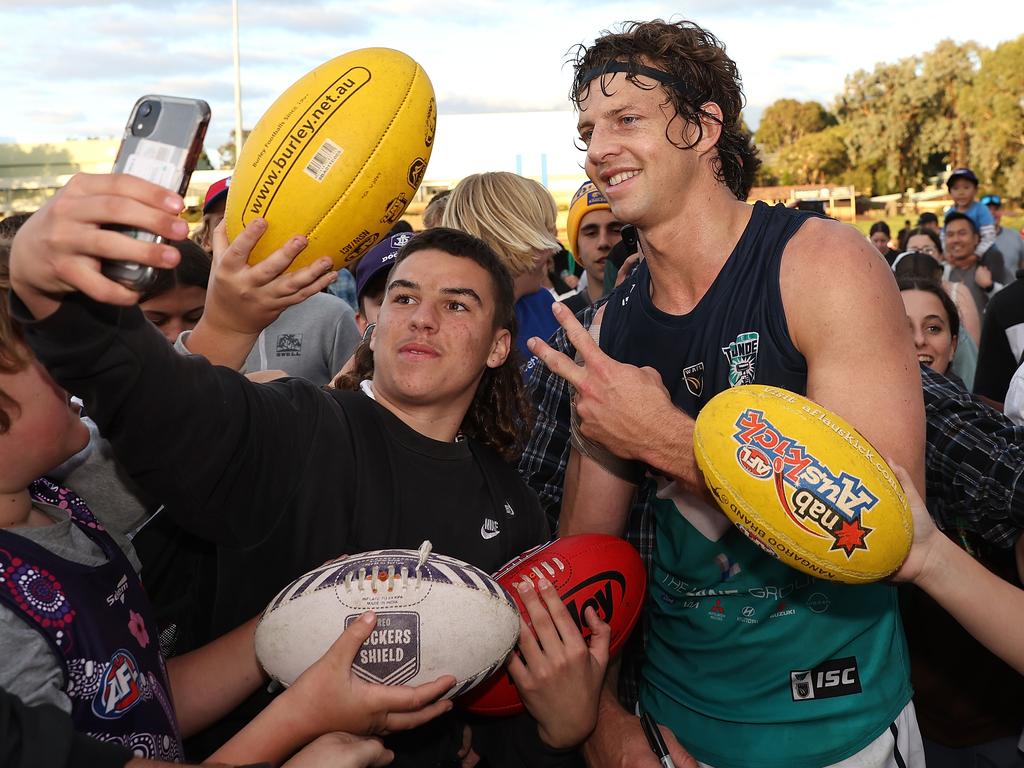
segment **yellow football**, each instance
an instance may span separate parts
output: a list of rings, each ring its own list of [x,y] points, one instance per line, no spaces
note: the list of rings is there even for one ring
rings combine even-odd
[[[771,555],[814,577],[850,583],[879,581],[897,569],[907,556],[913,534],[912,515],[902,488],[889,466],[868,441],[843,419],[805,397],[781,389],[760,385],[734,387],[715,396],[700,412],[694,430],[694,453],[707,485],[723,512],[745,535]]]
[[[337,269],[353,262],[385,235],[402,214],[418,189],[427,166],[435,136],[436,110],[433,88],[424,70],[406,54],[386,48],[369,48],[350,52],[324,63],[294,83],[269,108],[246,139],[231,180],[225,214],[228,238],[233,240],[250,221],[263,216],[269,227],[250,257],[250,263],[258,263],[293,235],[304,234],[310,243],[290,269],[297,269],[325,255],[331,257]]]

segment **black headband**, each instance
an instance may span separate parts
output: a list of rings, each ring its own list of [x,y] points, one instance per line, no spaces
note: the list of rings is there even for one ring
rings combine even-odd
[[[581,89],[597,78],[612,73],[625,73],[632,76],[642,75],[650,78],[667,87],[675,90],[685,97],[691,99],[695,96],[686,85],[668,72],[643,65],[632,65],[625,61],[612,60],[601,66],[593,68],[585,72],[579,80]]]

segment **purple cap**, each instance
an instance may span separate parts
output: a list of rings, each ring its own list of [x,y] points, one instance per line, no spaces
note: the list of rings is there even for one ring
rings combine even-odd
[[[962,167],[954,170],[947,179],[947,188],[952,185],[953,181],[959,178],[965,179],[971,182],[977,186],[979,184],[979,180],[972,170],[968,168]]]
[[[400,249],[413,238],[413,232],[401,232],[387,237],[377,244],[359,260],[354,271],[356,282],[356,291],[357,301],[361,298],[367,284],[378,274],[383,271],[391,268]]]

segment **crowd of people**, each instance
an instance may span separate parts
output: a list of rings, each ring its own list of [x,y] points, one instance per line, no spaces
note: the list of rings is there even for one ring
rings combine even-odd
[[[189,238],[180,198],[131,175],[75,176],[42,210],[0,222],[0,760],[20,766],[146,766],[172,762],[306,766],[532,766],[773,768],[1022,766],[1024,639],[1024,490],[1021,354],[1020,236],[999,226],[1003,200],[992,194],[976,202],[979,180],[968,168],[950,174],[951,210],[902,231],[896,248],[883,224],[868,237],[816,213],[745,201],[760,160],[742,123],[740,76],[720,41],[694,23],[630,23],[577,50],[572,91],[588,176],[569,204],[566,248],[557,240],[555,200],[540,183],[505,171],[472,175],[428,202],[422,232],[393,229],[348,271],[322,257],[294,272],[284,271],[308,244],[295,235],[255,267],[246,259],[267,228],[257,219],[229,243],[223,222],[228,179],[209,188],[199,229]],[[489,572],[552,536],[592,532],[625,536],[640,552],[650,573],[643,620],[621,657],[609,659],[607,616],[586,610],[587,643],[546,579],[519,587],[530,621],[508,666],[527,712],[499,719],[475,716],[444,698],[451,676],[416,687],[371,685],[353,672],[353,659],[376,625],[372,613],[351,624],[327,654],[284,692],[268,684],[252,649],[257,616],[282,586],[325,561],[366,550],[432,546]],[[693,456],[693,418],[716,393],[753,382],[803,393],[852,422],[895,467],[914,509],[915,543],[893,581],[855,586],[808,577],[771,558],[735,529],[713,504]],[[102,258],[161,266],[160,279],[141,296],[101,275]],[[668,756],[654,754],[639,715],[656,722]],[[140,242],[106,225],[152,231],[166,242]]]
[[[883,220],[872,225],[868,236],[898,277],[917,277],[940,283],[957,309],[959,331],[951,354],[952,363],[948,371],[955,374],[964,388],[1000,406],[1007,402],[1012,412],[1023,394],[1011,390],[1011,382],[1024,357],[1024,307],[1019,300],[1023,287],[1019,286],[1005,293],[1004,289],[1015,283],[1024,264],[1024,235],[1002,225],[1003,205],[1001,195],[985,195],[978,202],[979,179],[969,168],[957,168],[949,176],[947,185],[953,204],[946,209],[942,224],[934,213],[922,213],[913,229],[908,221],[893,243],[888,225]],[[930,354],[926,340],[920,334],[914,339],[926,356]]]

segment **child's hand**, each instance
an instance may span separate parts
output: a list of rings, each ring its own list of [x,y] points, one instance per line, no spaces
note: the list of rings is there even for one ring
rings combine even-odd
[[[130,261],[162,268],[174,267],[179,261],[179,253],[171,246],[140,241],[118,231],[102,229],[103,225],[112,224],[145,230],[170,239],[182,239],[188,235],[188,224],[177,216],[184,206],[181,197],[148,181],[125,174],[77,174],[24,224],[13,241],[11,257],[11,276],[14,289],[35,317],[40,319],[56,311],[64,294],[80,291],[100,302],[126,306],[136,303],[140,295],[101,275],[101,259]]]
[[[984,290],[989,290],[993,285],[993,277],[990,269],[986,266],[982,264],[978,264],[974,276],[975,283]]]
[[[599,696],[609,657],[610,627],[598,618],[592,607],[583,613],[592,634],[589,647],[551,584],[544,579],[539,579],[540,599],[530,582],[524,581],[518,587],[537,637],[522,619],[519,646],[522,659],[514,653],[507,667],[528,711],[538,722],[539,734],[544,742],[553,748],[568,748],[584,742],[596,725]]]
[[[395,756],[377,739],[358,737],[344,732],[336,732],[323,735],[304,748],[285,764],[282,768],[322,768],[326,766],[333,768],[368,768],[389,765]]]
[[[283,272],[308,244],[304,237],[298,236],[291,238],[264,260],[251,267],[247,262],[249,254],[266,230],[266,220],[256,219],[249,223],[233,242],[227,243],[226,224],[222,221],[213,232],[213,263],[202,322],[212,329],[256,336],[286,309],[319,292],[337,279],[331,260],[325,257],[292,273]]]
[[[903,467],[888,461],[902,486],[912,511],[914,529],[910,552],[902,565],[891,577],[893,581],[916,582],[924,572],[934,544],[943,537],[936,527],[923,501],[917,491],[911,479]]]
[[[451,674],[418,686],[386,686],[367,683],[352,673],[352,663],[361,645],[370,635],[376,624],[376,616],[368,611],[349,626],[322,658],[300,676],[284,695],[291,698],[290,706],[296,710],[297,716],[293,719],[314,736],[334,731],[382,735],[419,726],[452,709],[452,701],[435,701],[457,682]]]

